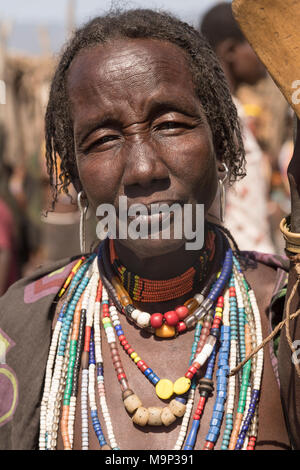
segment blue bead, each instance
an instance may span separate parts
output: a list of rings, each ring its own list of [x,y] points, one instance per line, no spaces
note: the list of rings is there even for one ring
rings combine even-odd
[[[187,439],[184,449],[185,450],[192,450],[195,444],[196,439],[198,430],[200,424],[200,420],[194,420],[192,426],[192,427],[188,436]]]
[[[149,381],[152,381],[153,378],[156,377],[156,376],[154,372],[151,372],[147,377]]]
[[[177,401],[184,404],[186,403],[186,399],[185,399],[181,397],[178,396],[174,399]]]
[[[227,385],[227,378],[221,375],[219,377],[218,375],[217,381],[218,385]]]
[[[214,406],[214,409],[217,411],[223,411],[224,407],[224,405],[222,404],[217,404],[217,402]]]

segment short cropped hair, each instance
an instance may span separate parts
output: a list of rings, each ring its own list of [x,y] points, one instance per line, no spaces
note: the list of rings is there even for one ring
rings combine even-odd
[[[70,65],[79,52],[85,49],[117,39],[124,39],[151,38],[170,42],[181,48],[185,55],[192,74],[196,93],[202,105],[212,132],[215,151],[218,158],[227,164],[229,169],[231,182],[240,177],[244,176],[244,152],[237,113],[223,72],[216,56],[206,40],[196,29],[167,13],[141,9],[137,9],[124,12],[111,12],[107,15],[95,18],[76,31],[65,48],[62,54],[52,81],[45,121],[47,167],[53,191],[53,207],[60,190],[68,192],[68,184],[78,177],[75,154],[72,119],[69,107],[67,88],[67,76]],[[58,172],[58,156],[61,158],[60,169]]]

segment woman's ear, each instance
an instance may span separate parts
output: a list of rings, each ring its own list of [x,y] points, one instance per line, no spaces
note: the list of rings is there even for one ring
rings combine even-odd
[[[218,178],[221,178],[224,172],[224,163],[220,160],[217,157],[217,170]]]
[[[219,182],[225,183],[227,180],[229,176],[229,170],[227,166],[223,161],[217,160],[217,170]]]

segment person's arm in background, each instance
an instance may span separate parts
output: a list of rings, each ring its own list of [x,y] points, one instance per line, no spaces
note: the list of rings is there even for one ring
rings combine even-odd
[[[12,212],[9,207],[4,201],[3,199],[0,199],[0,296],[3,295],[11,283],[15,282],[16,278],[12,278],[12,271],[14,259],[13,252],[15,245],[14,235],[13,234],[15,229],[14,226],[14,221]]]
[[[295,366],[292,360],[292,352],[287,340],[285,326],[281,332],[278,356],[278,361],[282,403],[292,444],[295,449],[300,449],[300,377],[298,377]],[[297,118],[297,134],[293,156],[288,168],[288,176],[291,193],[291,232],[300,233],[300,120]],[[287,293],[287,300],[300,274],[300,253],[297,257],[297,263],[292,261],[290,269]],[[300,340],[300,315],[294,320],[290,321],[290,332],[292,341]],[[293,313],[300,308],[300,288],[295,293],[291,304],[290,313]],[[286,315],[287,301],[285,306],[284,319]],[[294,349],[296,350],[300,347],[295,344]],[[299,366],[300,364],[300,354],[299,356]],[[298,268],[299,274],[297,273]]]

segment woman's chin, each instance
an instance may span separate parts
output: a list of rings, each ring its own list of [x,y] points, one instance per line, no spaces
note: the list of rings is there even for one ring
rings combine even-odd
[[[120,243],[123,247],[131,251],[137,256],[141,258],[150,258],[167,254],[182,249],[186,241],[182,239],[148,239],[137,239],[135,240],[131,239],[121,240],[117,240],[116,243]]]

